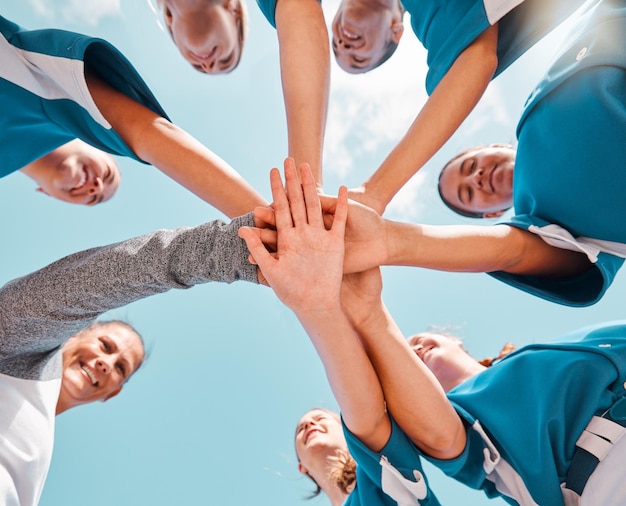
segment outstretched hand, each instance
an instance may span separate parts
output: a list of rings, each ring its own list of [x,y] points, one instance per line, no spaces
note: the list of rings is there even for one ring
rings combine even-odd
[[[296,313],[321,311],[327,308],[339,308],[339,297],[343,268],[345,223],[347,215],[347,191],[345,187],[341,187],[333,207],[334,219],[331,227],[327,230],[324,223],[320,201],[311,171],[307,163],[300,166],[300,179],[293,159],[289,158],[285,161],[285,184],[284,188],[277,168],[271,170],[270,175],[276,232],[276,253],[270,253],[262,241],[264,230],[243,226],[238,233],[246,242],[254,262],[258,265],[264,278],[274,290],[281,301]]]
[[[362,204],[348,200],[348,215],[345,227],[345,246],[344,273],[350,273],[359,272],[383,265],[388,256],[388,239],[386,235],[385,220],[374,210]],[[319,196],[326,226],[330,228],[335,218],[338,202],[337,197],[325,196]]]

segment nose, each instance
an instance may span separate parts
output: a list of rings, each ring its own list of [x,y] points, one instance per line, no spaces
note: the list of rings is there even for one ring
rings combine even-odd
[[[104,187],[104,183],[100,177],[96,177],[91,184],[89,188],[88,193],[91,195],[99,194],[102,193]]]
[[[96,362],[96,366],[97,370],[104,374],[108,374],[111,370],[110,366],[106,361],[102,359],[98,359]]]
[[[482,168],[474,170],[469,176],[469,180],[475,187],[479,188],[483,188],[483,180],[482,180],[484,172]]]
[[[353,47],[349,41],[344,39],[343,37],[339,36],[336,40],[337,45],[342,47],[344,49],[348,50],[352,48],[354,48]]]

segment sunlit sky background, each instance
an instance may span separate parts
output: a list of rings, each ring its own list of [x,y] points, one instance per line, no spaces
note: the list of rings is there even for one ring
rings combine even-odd
[[[327,504],[326,499],[303,500],[312,487],[297,471],[293,445],[295,422],[313,405],[337,409],[316,353],[291,312],[283,307],[268,288],[241,283],[230,285],[207,285],[154,297],[106,315],[129,320],[146,336],[152,351],[146,365],[117,399],[69,411],[57,418],[55,451],[41,506],[252,504],[280,506]],[[232,75],[213,77],[197,74],[182,59],[144,0],[0,0],[2,15],[28,28],[57,27],[103,37],[116,45],[133,62],[173,120],[229,162],[269,199],[268,169],[281,165],[287,149],[276,34],[251,2],[249,41],[239,68]],[[110,203],[91,209],[60,203],[35,192],[35,184],[19,172],[0,181],[0,211],[5,219],[0,284],[75,251],[117,241],[160,228],[172,228],[222,218],[219,213],[151,167],[120,158],[123,174],[122,188]],[[480,274],[448,274],[412,268],[384,268],[386,303],[407,335],[434,325],[452,327],[463,337],[467,348],[477,357],[496,354],[505,340],[519,345],[548,339],[583,325],[623,317],[626,281],[621,274],[601,302],[588,309],[570,309],[539,300]],[[424,100],[425,53],[407,26],[399,51],[385,66],[365,76],[346,75],[334,63],[325,155],[325,190],[333,194],[340,184],[355,186],[377,167],[411,122]],[[440,166],[462,148],[492,142],[515,142],[515,126],[524,100],[549,63],[564,33],[560,28],[493,82],[477,109],[445,147],[397,196],[386,215],[393,219],[429,223],[464,223],[439,202],[434,185]],[[482,505],[494,503],[427,468],[432,486],[444,504]],[[324,2],[328,20],[332,18],[337,1]]]

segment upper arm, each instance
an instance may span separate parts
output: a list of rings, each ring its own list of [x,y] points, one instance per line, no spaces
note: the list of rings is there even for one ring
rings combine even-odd
[[[526,230],[505,225],[508,229],[507,234],[510,254],[507,265],[502,268],[492,270],[501,270],[513,274],[521,274],[535,276],[566,277],[577,275],[593,267],[586,255],[580,252],[562,249],[549,245],[540,237]]]

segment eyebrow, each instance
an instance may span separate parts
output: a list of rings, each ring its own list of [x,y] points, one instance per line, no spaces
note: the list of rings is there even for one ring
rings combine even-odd
[[[129,371],[133,371],[133,367],[129,361],[125,356],[121,355],[118,361],[123,363],[125,367],[123,376],[125,380],[130,376]],[[102,336],[109,342],[113,349],[113,351],[119,351],[120,349],[119,345],[114,339],[109,336]]]

